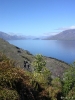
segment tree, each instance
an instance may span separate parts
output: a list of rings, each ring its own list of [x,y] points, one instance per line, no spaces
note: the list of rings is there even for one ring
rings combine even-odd
[[[73,66],[72,66],[64,73],[63,78],[63,91],[64,95],[67,95],[71,89],[75,86],[75,67]],[[73,63],[73,65],[74,65],[74,64]]]
[[[39,83],[48,84],[50,83],[51,79],[51,73],[46,67],[46,63],[42,55],[39,54],[35,56],[35,60],[32,62],[33,70],[33,74],[34,78],[33,76],[34,80],[35,80],[39,82]]]
[[[32,64],[33,67],[35,72],[39,73],[45,68],[46,64],[46,62],[44,60],[42,55],[39,54],[35,56],[35,59]]]

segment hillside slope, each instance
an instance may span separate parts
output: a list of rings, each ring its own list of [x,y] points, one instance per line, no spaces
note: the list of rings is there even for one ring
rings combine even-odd
[[[9,58],[15,61],[17,63],[15,64],[19,66],[24,69],[25,69],[24,64],[24,61],[28,60],[27,61],[30,65],[30,67],[28,68],[26,68],[26,69],[31,71],[32,68],[31,67],[31,63],[34,59],[34,57],[31,53],[26,50],[24,50],[20,48],[10,44],[6,41],[2,39],[0,39],[0,52],[4,52],[2,53],[4,54]],[[45,61],[46,61],[46,65],[48,68],[49,70],[50,68],[50,72],[51,71],[53,76],[55,76],[55,77],[59,75],[61,77],[64,71],[68,68],[69,68],[69,65],[66,63],[62,61],[57,60],[57,59],[46,57],[44,57]]]

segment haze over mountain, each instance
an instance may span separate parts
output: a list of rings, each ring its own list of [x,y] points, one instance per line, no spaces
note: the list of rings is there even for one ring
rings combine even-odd
[[[58,34],[55,35],[47,38],[45,39],[52,40],[75,40],[75,29],[69,29],[64,31],[63,31]]]
[[[36,39],[40,40],[39,39],[52,40],[75,40],[75,29],[67,29],[69,30],[65,30],[61,32],[58,34],[50,36],[21,36],[6,34],[8,33],[2,32],[0,30],[0,38],[2,38],[6,40],[20,40],[27,39],[38,40]]]
[[[37,36],[25,35],[26,36],[22,35],[24,36],[14,35],[11,34],[11,35],[7,33],[0,31],[0,38],[2,38],[6,40],[22,40],[26,39],[30,40],[30,39],[34,40],[41,39],[48,38],[48,36]]]
[[[16,40],[23,39],[27,39],[23,36],[12,35],[6,34],[8,33],[2,32],[0,30],[0,38],[2,38],[6,40]]]

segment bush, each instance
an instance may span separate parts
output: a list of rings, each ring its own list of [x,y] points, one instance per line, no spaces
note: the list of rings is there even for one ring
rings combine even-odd
[[[71,67],[64,73],[63,78],[63,94],[66,95],[68,94],[71,89],[75,86],[75,67]]]
[[[37,76],[35,75],[34,80],[33,78],[34,74],[31,73],[27,71],[24,71],[24,70],[20,68],[15,66],[15,62],[9,59],[5,56],[2,54],[0,54],[0,100],[24,100],[22,99],[26,100],[47,100],[48,96],[44,94],[45,95],[40,94],[44,92],[42,91],[45,91],[45,87],[42,88],[41,85],[42,87],[41,82],[42,84],[45,80],[44,79],[44,77],[42,73],[36,73],[38,77],[38,79],[35,78]],[[40,76],[40,80],[38,80],[39,78]],[[43,76],[43,80],[42,78]],[[45,98],[46,96],[46,99]]]
[[[13,90],[10,90],[6,88],[5,88],[1,90],[0,91],[0,100],[19,100],[19,93],[18,95],[17,91]]]

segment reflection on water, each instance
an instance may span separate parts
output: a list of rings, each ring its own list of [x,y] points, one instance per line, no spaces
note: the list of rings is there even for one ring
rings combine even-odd
[[[75,41],[68,41],[64,40],[66,41],[57,41],[58,45],[59,44],[64,48],[69,50],[73,50],[74,52],[75,48]]]

